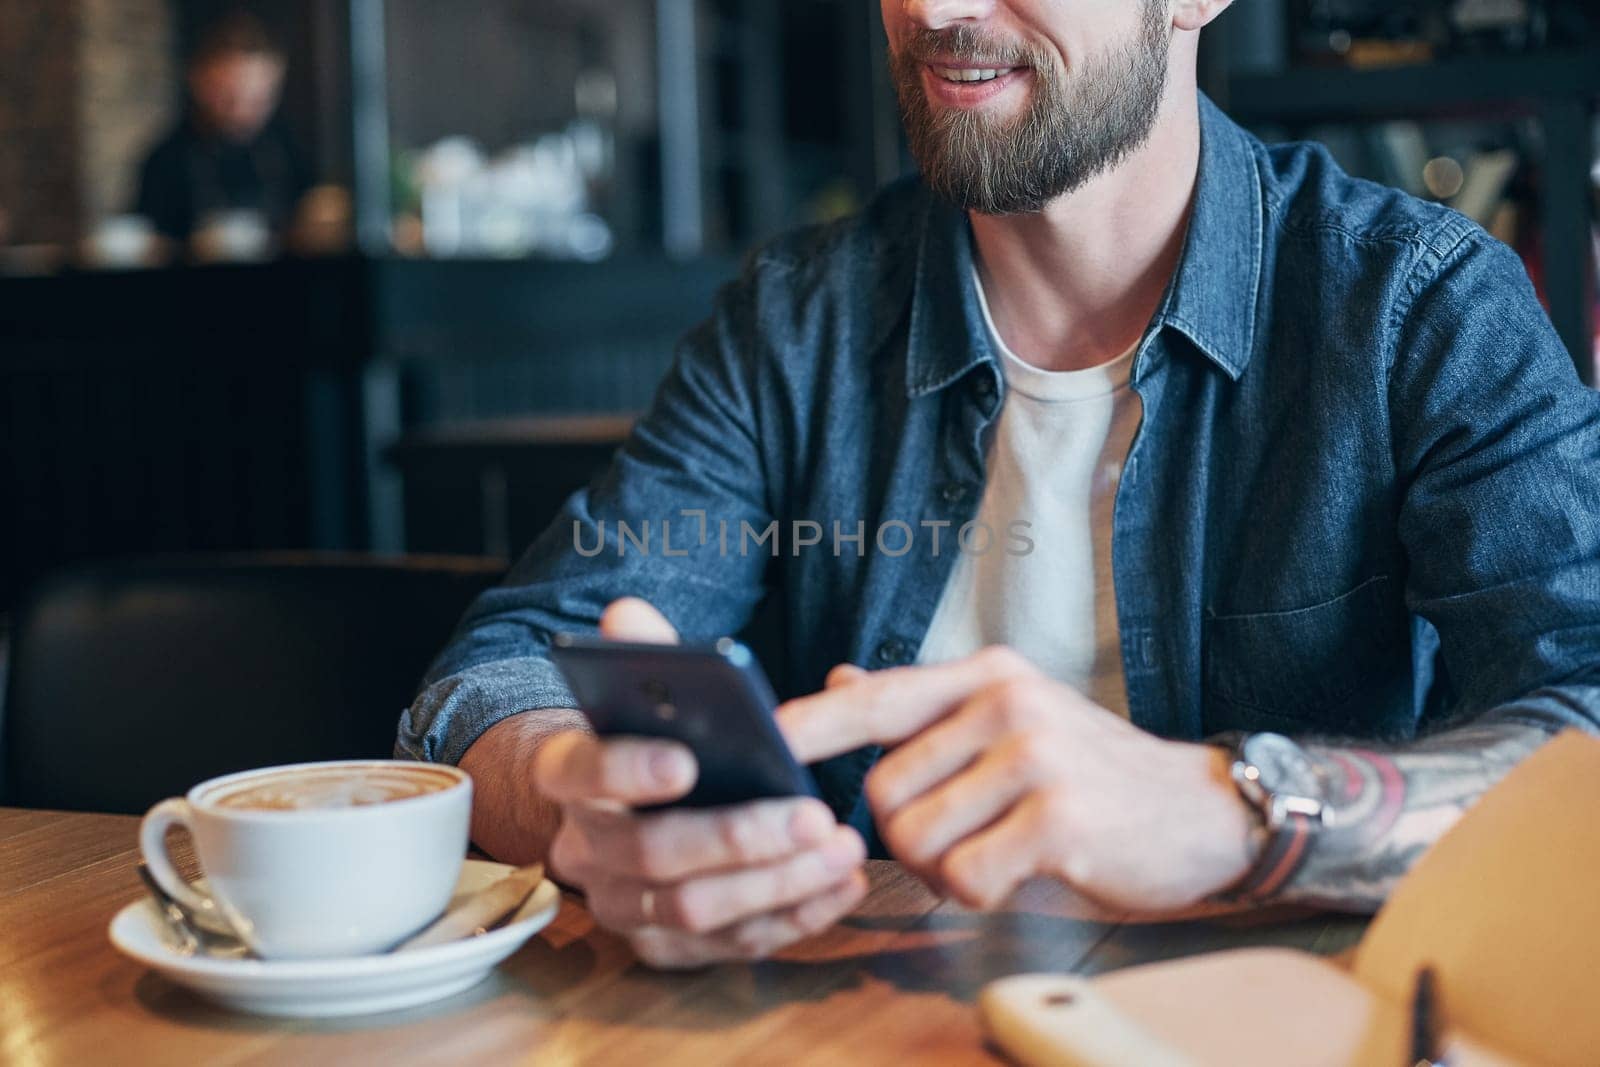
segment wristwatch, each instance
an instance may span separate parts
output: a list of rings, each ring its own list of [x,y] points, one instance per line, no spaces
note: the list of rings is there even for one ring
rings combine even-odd
[[[1276,895],[1301,866],[1313,846],[1317,835],[1330,824],[1332,811],[1321,775],[1305,750],[1291,739],[1276,733],[1264,732],[1238,735],[1219,740],[1231,740],[1234,754],[1230,775],[1244,800],[1261,816],[1264,841],[1250,870],[1229,889],[1218,895],[1220,900],[1263,902]]]

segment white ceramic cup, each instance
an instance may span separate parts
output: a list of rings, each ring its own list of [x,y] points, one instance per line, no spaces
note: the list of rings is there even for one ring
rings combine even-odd
[[[190,239],[192,252],[199,261],[209,263],[243,263],[264,261],[271,258],[275,250],[272,230],[266,217],[259,212],[248,210],[231,210],[210,213],[202,219]]]
[[[264,958],[317,958],[346,957],[384,951],[418,931],[444,911],[459,876],[467,850],[472,788],[470,777],[455,767],[399,761],[347,761],[266,768],[211,779],[192,788],[185,797],[163,800],[146,813],[140,829],[141,852],[158,884],[185,906],[222,915],[256,954]],[[223,806],[220,802],[271,776],[303,771],[360,777],[363,771],[423,776],[433,790],[414,796],[374,803],[275,810]],[[186,882],[172,865],[165,846],[166,833],[177,824],[189,829],[209,893]]]

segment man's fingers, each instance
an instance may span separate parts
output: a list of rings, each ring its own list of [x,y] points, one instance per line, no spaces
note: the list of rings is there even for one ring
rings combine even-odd
[[[965,768],[981,755],[1000,734],[1005,724],[994,708],[997,689],[993,687],[981,692],[952,714],[883,756],[868,774],[865,784],[867,798],[874,813],[883,819]]]
[[[533,766],[535,783],[540,792],[559,803],[611,801],[632,806],[668,802],[683,796],[692,788],[698,771],[693,756],[685,746],[671,742],[636,739],[601,740],[582,730],[555,734],[538,745]],[[612,602],[601,615],[600,630],[609,639],[646,643],[677,643],[677,631],[656,608],[642,598],[626,597]]]
[[[588,888],[588,908],[602,924],[612,928],[632,929],[644,926],[662,926],[701,934],[727,928],[748,919],[801,904],[842,881],[865,860],[865,848],[858,834],[848,827],[838,827],[824,844],[772,864],[705,876],[665,886],[626,878],[599,880]]]
[[[800,931],[800,936],[809,936],[829,928],[853,910],[865,897],[870,887],[865,871],[858,869],[842,882],[837,885],[790,910],[789,918]]]
[[[828,929],[855,908],[866,895],[868,883],[864,872],[856,871],[842,882],[795,907],[776,913],[753,918],[722,934],[719,939],[742,958],[759,958],[769,955],[790,944]]]
[[[824,688],[829,689],[835,688],[853,683],[869,676],[870,672],[865,669],[850,663],[842,663],[832,668],[825,679]]]
[[[968,907],[990,909],[997,907],[1024,881],[1037,872],[1039,866],[1038,851],[1041,834],[1041,813],[1031,801],[1018,805],[991,827],[968,838],[947,853],[939,868],[940,880]]]
[[[559,803],[610,801],[632,806],[669,802],[687,794],[694,785],[698,769],[689,748],[675,742],[625,738],[602,740],[580,730],[555,733],[540,744],[533,761],[534,781],[540,793]]]
[[[658,883],[677,882],[693,876],[775,862],[824,843],[836,829],[835,817],[823,802],[809,798],[767,800],[710,810],[677,810],[644,815],[573,809],[568,817],[575,820],[597,865],[620,876]]]
[[[680,636],[670,622],[649,602],[637,597],[624,597],[612,602],[602,614],[599,625],[602,636],[613,640],[661,644],[677,644]]]
[[[630,942],[644,963],[659,968],[689,968],[727,960],[760,958],[831,927],[859,903],[869,888],[864,872],[857,870],[835,885],[790,908],[752,918],[712,934],[696,934],[661,926],[646,926],[630,933]]]
[[[873,673],[854,684],[841,685],[785,703],[777,710],[779,724],[801,763],[811,763],[873,744],[896,744],[948,714],[983,686],[1036,671],[1019,653],[999,645],[946,664],[897,668]]]
[[[998,819],[1021,798],[1032,785],[1025,777],[1014,773],[1016,761],[1013,754],[1003,749],[983,758],[966,771],[919,796],[885,818],[880,816],[885,842],[897,860],[914,867],[935,866],[938,860],[959,842]]]

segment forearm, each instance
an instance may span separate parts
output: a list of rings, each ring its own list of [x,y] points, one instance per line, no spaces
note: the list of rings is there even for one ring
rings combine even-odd
[[[580,712],[567,709],[545,709],[520,713],[499,722],[476,740],[461,758],[459,766],[473,776],[474,788],[471,834],[475,846],[502,862],[521,864],[545,860],[560,823],[560,808],[535,790],[532,771],[534,755],[541,743],[555,733],[573,729],[589,729]]]
[[[1375,911],[1420,855],[1455,823],[1466,810],[1515,765],[1550,738],[1556,728],[1519,721],[1493,720],[1452,729],[1402,745],[1388,746],[1301,741],[1318,765],[1326,796],[1333,798],[1331,824],[1320,833],[1303,864],[1283,890],[1283,899],[1360,912]]]

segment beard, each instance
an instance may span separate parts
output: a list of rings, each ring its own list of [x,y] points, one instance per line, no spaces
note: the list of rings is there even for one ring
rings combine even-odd
[[[1157,117],[1166,86],[1169,38],[1166,4],[1160,0],[1145,2],[1137,38],[1103,53],[1065,76],[1055,56],[1037,45],[999,40],[962,23],[945,30],[919,30],[909,37],[899,55],[890,57],[908,143],[927,183],[938,194],[963,209],[993,216],[1034,212],[1118,164],[1147,140]],[[930,102],[922,80],[928,57],[943,54],[986,68],[1026,67],[1032,75],[1032,96],[1021,115],[997,121],[976,110],[936,107]]]

